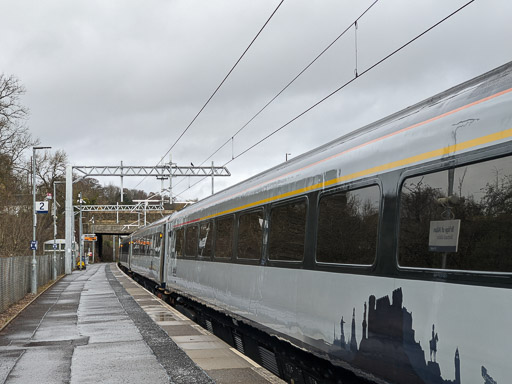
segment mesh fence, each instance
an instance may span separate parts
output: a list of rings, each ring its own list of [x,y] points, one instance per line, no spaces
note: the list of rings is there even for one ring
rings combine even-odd
[[[10,306],[23,298],[31,289],[31,266],[32,256],[18,256],[16,257],[0,257],[0,312],[2,312]],[[52,279],[53,263],[53,255],[45,255],[41,256],[37,256],[38,284],[40,286],[44,285]],[[56,255],[57,276],[63,274],[65,270],[65,255]]]

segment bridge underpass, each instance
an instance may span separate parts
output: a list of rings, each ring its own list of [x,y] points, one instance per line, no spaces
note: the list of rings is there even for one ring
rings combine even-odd
[[[83,223],[82,234],[93,235],[97,236],[97,241],[88,241],[86,236],[84,240],[84,251],[86,255],[90,252],[94,255],[94,261],[116,261],[118,257],[119,242],[121,238],[130,234],[140,227],[157,220],[174,212],[174,209],[165,209],[163,205],[151,205],[137,204],[135,205],[114,205],[110,206],[98,205],[82,205],[82,221]],[[80,205],[74,208],[80,212]]]

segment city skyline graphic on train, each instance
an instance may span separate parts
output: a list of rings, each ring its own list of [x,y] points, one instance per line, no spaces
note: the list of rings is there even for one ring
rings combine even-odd
[[[361,325],[361,341],[357,341],[356,330],[357,326],[356,315],[356,307],[353,308],[350,322],[342,316],[339,324],[335,325],[333,342],[329,354],[334,357],[349,362],[353,365],[363,369],[387,380],[403,384],[464,384],[464,380],[461,376],[461,365],[463,354],[458,347],[453,352],[453,367],[440,366],[436,359],[439,339],[443,337],[436,332],[435,324],[432,324],[431,338],[428,342],[428,349],[423,349],[420,343],[416,341],[412,315],[403,305],[403,298],[402,287],[393,291],[391,301],[388,295],[376,299],[374,295],[369,296],[368,301],[364,303],[363,318]],[[481,370],[483,384],[499,384],[483,364]],[[446,372],[454,371],[453,378],[443,378],[441,371]],[[339,336],[338,338],[335,326],[339,326]],[[344,329],[347,324],[347,333]]]

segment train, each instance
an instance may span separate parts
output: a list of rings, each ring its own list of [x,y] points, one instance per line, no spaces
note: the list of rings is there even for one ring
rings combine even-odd
[[[512,375],[510,356],[512,348],[512,90],[512,66],[511,62],[294,158],[198,202],[131,234],[122,241],[119,265],[194,320],[284,380],[295,383],[366,383],[433,384],[508,383]]]
[[[65,259],[65,239],[54,239],[56,240],[51,239],[44,242],[43,247],[43,255],[52,255],[55,253],[59,259]],[[75,242],[73,242],[72,247],[72,252],[73,256],[78,248],[78,244]],[[55,248],[53,247],[55,243]],[[77,262],[78,265],[78,259]]]

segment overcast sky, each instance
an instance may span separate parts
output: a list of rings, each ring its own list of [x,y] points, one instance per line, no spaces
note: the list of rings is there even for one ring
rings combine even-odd
[[[29,129],[42,143],[65,151],[73,165],[154,165],[160,160],[203,105],[276,7],[280,1],[200,0],[73,0],[2,0],[0,4],[0,72],[18,77],[27,90],[21,102],[30,109]],[[216,191],[283,162],[287,152],[293,157],[507,62],[511,60],[512,22],[512,2],[508,0],[477,0],[465,9],[262,144],[230,164],[231,178],[216,178]],[[285,0],[266,28],[215,97],[172,151],[172,160],[180,165],[200,164],[241,127],[371,4],[373,0]],[[355,75],[355,35],[352,29],[295,83],[228,145],[211,159],[221,165],[331,92]],[[359,73],[464,4],[466,0],[381,0],[359,21],[357,33]],[[207,180],[180,195],[182,199],[208,196],[212,181]],[[174,192],[184,191],[198,179],[174,180]],[[154,192],[161,184],[149,178],[137,187]],[[135,187],[142,179],[126,178],[125,187]]]

